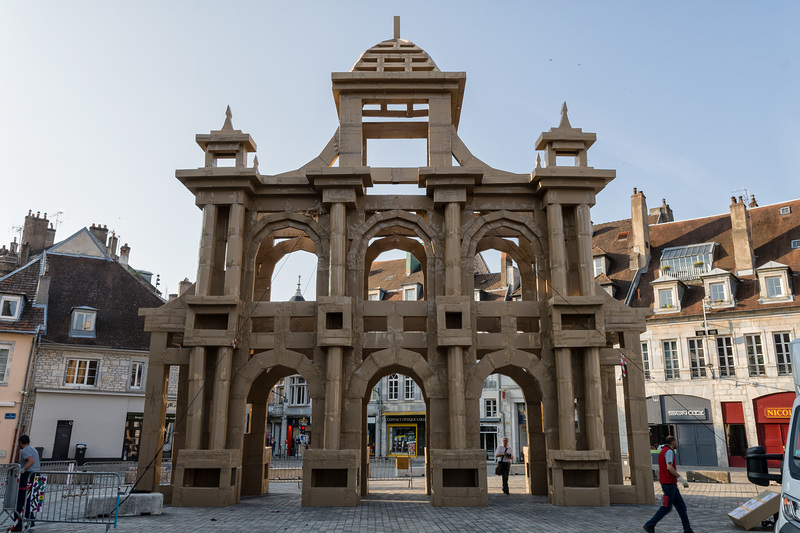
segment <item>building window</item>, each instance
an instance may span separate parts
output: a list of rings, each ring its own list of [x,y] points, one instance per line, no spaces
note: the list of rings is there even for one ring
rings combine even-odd
[[[370,292],[368,295],[368,299],[371,301],[379,301],[380,297],[379,292],[375,291],[377,292]]]
[[[0,320],[5,320],[9,321],[18,319],[22,308],[22,296],[2,295],[0,298]]]
[[[800,248],[800,239],[796,239],[798,240],[792,240],[791,243],[791,247],[792,249],[796,249]]]
[[[735,364],[733,350],[732,337],[716,337],[719,371],[720,377],[729,377],[735,375]]]
[[[135,361],[131,363],[131,370],[129,384],[129,388],[134,389],[141,389],[143,386],[144,371],[145,363],[140,361]]]
[[[670,308],[674,307],[673,290],[671,289],[659,289],[659,294],[660,308]]]
[[[377,401],[379,398],[379,390],[377,386],[372,389],[370,401]]]
[[[404,288],[403,293],[404,291],[404,300],[409,301],[416,301],[417,299],[417,291],[416,287],[407,287],[409,288]]]
[[[89,308],[73,308],[70,329],[70,337],[95,337],[96,321],[96,310]]]
[[[399,377],[396,373],[388,377],[388,400],[399,400]]]
[[[77,385],[96,386],[97,382],[98,360],[78,359],[68,359],[65,380],[65,385]]]
[[[300,376],[293,376],[289,378],[289,405],[308,405],[309,403],[306,380]]]
[[[647,343],[642,343],[641,346],[642,353],[643,367],[645,379],[651,379],[650,373],[650,369],[649,350]]]
[[[596,257],[593,259],[594,275],[595,277],[601,274],[605,273],[605,261],[603,257]]]
[[[791,375],[792,372],[791,365],[792,364],[790,355],[789,344],[791,340],[789,332],[773,333],[778,373],[780,375]]]
[[[765,376],[766,374],[761,339],[761,335],[745,335],[745,341],[748,358],[748,367],[750,377]]]
[[[660,261],[660,267],[662,271],[669,271],[670,275],[682,279],[696,279],[700,274],[708,271],[713,260],[713,256],[714,243],[704,243],[663,249]]]
[[[724,283],[720,282],[714,283],[709,283],[709,297],[712,302],[721,302],[727,300],[725,292],[725,287]]]
[[[408,377],[405,377],[404,382],[404,398],[407,400],[413,400],[415,396],[415,384],[412,378]]]
[[[783,292],[781,280],[781,276],[771,276],[765,278],[766,292],[767,298],[778,298],[783,296]]]
[[[497,412],[497,399],[484,399],[485,415],[486,418],[496,418],[498,413]]]
[[[677,348],[677,341],[664,341],[663,344],[665,371],[665,379],[679,379],[679,364]]]
[[[13,350],[13,343],[2,343],[0,346],[0,383],[7,383],[11,357]]]
[[[691,375],[692,378],[706,378],[706,366],[703,339],[701,338],[694,338],[692,339],[688,339],[688,345],[690,357]]]
[[[481,290],[474,290],[474,300],[477,301],[481,301]]]

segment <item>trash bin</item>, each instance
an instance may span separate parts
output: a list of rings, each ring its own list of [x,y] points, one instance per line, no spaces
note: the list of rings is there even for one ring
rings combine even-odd
[[[83,465],[86,461],[85,456],[86,456],[87,444],[77,444],[75,451],[75,460],[79,466]]]

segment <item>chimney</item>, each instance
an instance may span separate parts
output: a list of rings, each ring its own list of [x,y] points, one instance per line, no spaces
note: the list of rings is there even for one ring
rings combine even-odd
[[[45,305],[48,303],[49,291],[51,279],[48,275],[41,275],[38,280],[38,284],[35,299],[35,303],[41,305]]]
[[[91,232],[97,239],[100,243],[105,250],[106,246],[108,231],[107,226],[102,226],[93,224],[89,228]]]
[[[658,224],[674,221],[674,216],[670,206],[666,203],[665,199],[662,199],[662,205],[658,207],[649,210],[650,215],[653,216],[654,215],[658,217],[655,223]]]
[[[631,199],[631,224],[632,244],[629,259],[629,270],[637,270],[644,267],[648,263],[650,255],[649,227],[648,222],[648,212],[646,204],[646,196],[634,187]]]
[[[27,244],[28,248],[28,256],[37,254],[45,250],[48,236],[48,221],[45,214],[44,218],[40,217],[40,211],[33,215],[31,211],[25,218],[22,237],[22,244]]]
[[[758,207],[757,200],[756,202],[755,195],[751,195],[750,197],[750,201],[749,206],[750,208],[757,207]]]
[[[127,266],[129,261],[130,252],[130,248],[126,242],[120,249],[119,263]]]
[[[108,240],[107,251],[108,255],[113,259],[116,259],[116,254],[118,242],[118,239],[113,231],[112,232]]]
[[[15,237],[12,243],[10,243],[10,253],[12,254],[16,254],[17,250],[18,244]]]
[[[731,230],[733,242],[736,275],[753,275],[754,271],[754,258],[749,217],[746,206],[741,196],[737,199],[731,196]]]
[[[56,230],[51,222],[47,231],[45,246],[46,248],[50,248],[54,244],[55,240]]]
[[[511,267],[511,261],[507,253],[502,252],[500,258],[500,273],[501,277],[500,281],[500,285],[505,287],[513,281],[513,275],[509,276],[509,271]]]
[[[421,266],[420,262],[408,251],[406,254],[406,262],[405,275],[407,276],[419,270]]]
[[[191,287],[192,283],[187,279],[189,278],[185,278],[183,281],[179,282],[179,289],[178,296],[181,296],[186,293],[187,290]]]

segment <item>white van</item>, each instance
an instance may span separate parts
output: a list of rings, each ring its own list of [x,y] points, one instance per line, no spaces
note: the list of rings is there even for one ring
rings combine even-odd
[[[775,518],[774,533],[800,533],[800,410],[798,406],[800,402],[800,339],[790,342],[790,350],[792,365],[792,371],[797,397],[793,404],[788,436],[784,448],[784,454],[764,454],[764,447],[758,446],[749,448],[746,453],[747,476],[750,481],[758,485],[767,486],[771,480],[781,484],[781,502],[780,509]],[[769,473],[767,460],[782,460],[780,473]]]

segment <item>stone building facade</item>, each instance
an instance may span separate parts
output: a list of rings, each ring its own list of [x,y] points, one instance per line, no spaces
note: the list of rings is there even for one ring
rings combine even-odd
[[[279,380],[299,373],[307,384],[314,424],[313,445],[304,452],[302,505],[357,505],[368,489],[367,409],[373,388],[382,378],[396,374],[412,377],[422,390],[428,427],[425,437],[426,480],[433,506],[487,505],[485,450],[480,448],[480,400],[487,376],[503,373],[520,385],[529,419],[527,475],[531,494],[546,494],[557,505],[651,502],[653,493],[647,442],[643,376],[633,374],[625,383],[626,428],[618,426],[614,371],[623,350],[632,361],[639,361],[639,333],[644,330],[644,315],[597,291],[591,267],[591,205],[615,172],[588,167],[587,154],[596,137],[570,125],[565,105],[559,125],[540,135],[535,145],[545,156],[528,175],[492,169],[471,153],[457,134],[467,75],[441,71],[425,51],[399,36],[399,24],[394,37],[367,50],[350,71],[332,74],[333,96],[341,124],[323,151],[302,168],[278,174],[261,174],[252,137],[233,127],[230,111],[221,129],[195,137],[205,156],[203,167],[176,171],[204,213],[197,282],[193,291],[157,310],[142,310],[151,339],[145,423],[140,468],[145,489],[160,490],[176,505],[232,505],[243,495],[268,492],[269,447],[265,447],[269,393]],[[417,301],[370,300],[368,281],[371,265],[383,251],[397,249],[417,257],[425,280]],[[475,256],[489,248],[509,255],[521,271],[519,301],[476,301],[473,288]],[[282,256],[302,248],[318,257],[316,301],[270,302],[271,277]],[[159,455],[166,405],[166,379],[172,366],[179,366],[178,419],[174,435],[177,454],[171,486],[161,487],[159,470],[146,468]],[[375,168],[367,166],[367,139],[426,139],[427,167]],[[374,185],[413,184],[427,191],[424,196],[373,194]],[[619,432],[628,433],[632,484],[623,484]]]
[[[0,291],[4,299],[16,299],[21,310],[16,317],[0,320],[0,346],[13,344],[13,393],[20,396],[14,404],[19,416],[15,431],[28,433],[44,460],[75,459],[77,444],[86,445],[86,459],[135,459],[141,432],[149,342],[137,312],[140,307],[157,307],[164,303],[145,274],[130,268],[127,263],[130,249],[125,243],[117,256],[117,238],[104,227],[93,225],[54,245],[55,231],[45,217],[29,214],[25,222],[22,244],[18,253],[13,245],[7,256],[17,266],[0,279]],[[8,335],[23,336],[29,340],[25,345],[18,339],[5,340]],[[2,431],[4,438],[15,433]]]
[[[644,193],[635,189],[631,199],[632,219],[594,225],[593,249],[597,281],[613,296],[634,308],[647,309],[651,315],[647,320],[647,331],[641,335],[643,367],[629,366],[628,373],[636,372],[645,376],[651,445],[655,449],[668,433],[677,435],[682,464],[743,467],[746,447],[762,445],[771,453],[782,453],[787,434],[789,417],[795,396],[789,343],[800,338],[800,278],[800,199],[760,207],[754,199],[731,198],[730,213],[677,221],[665,201],[658,207],[648,210]]]

